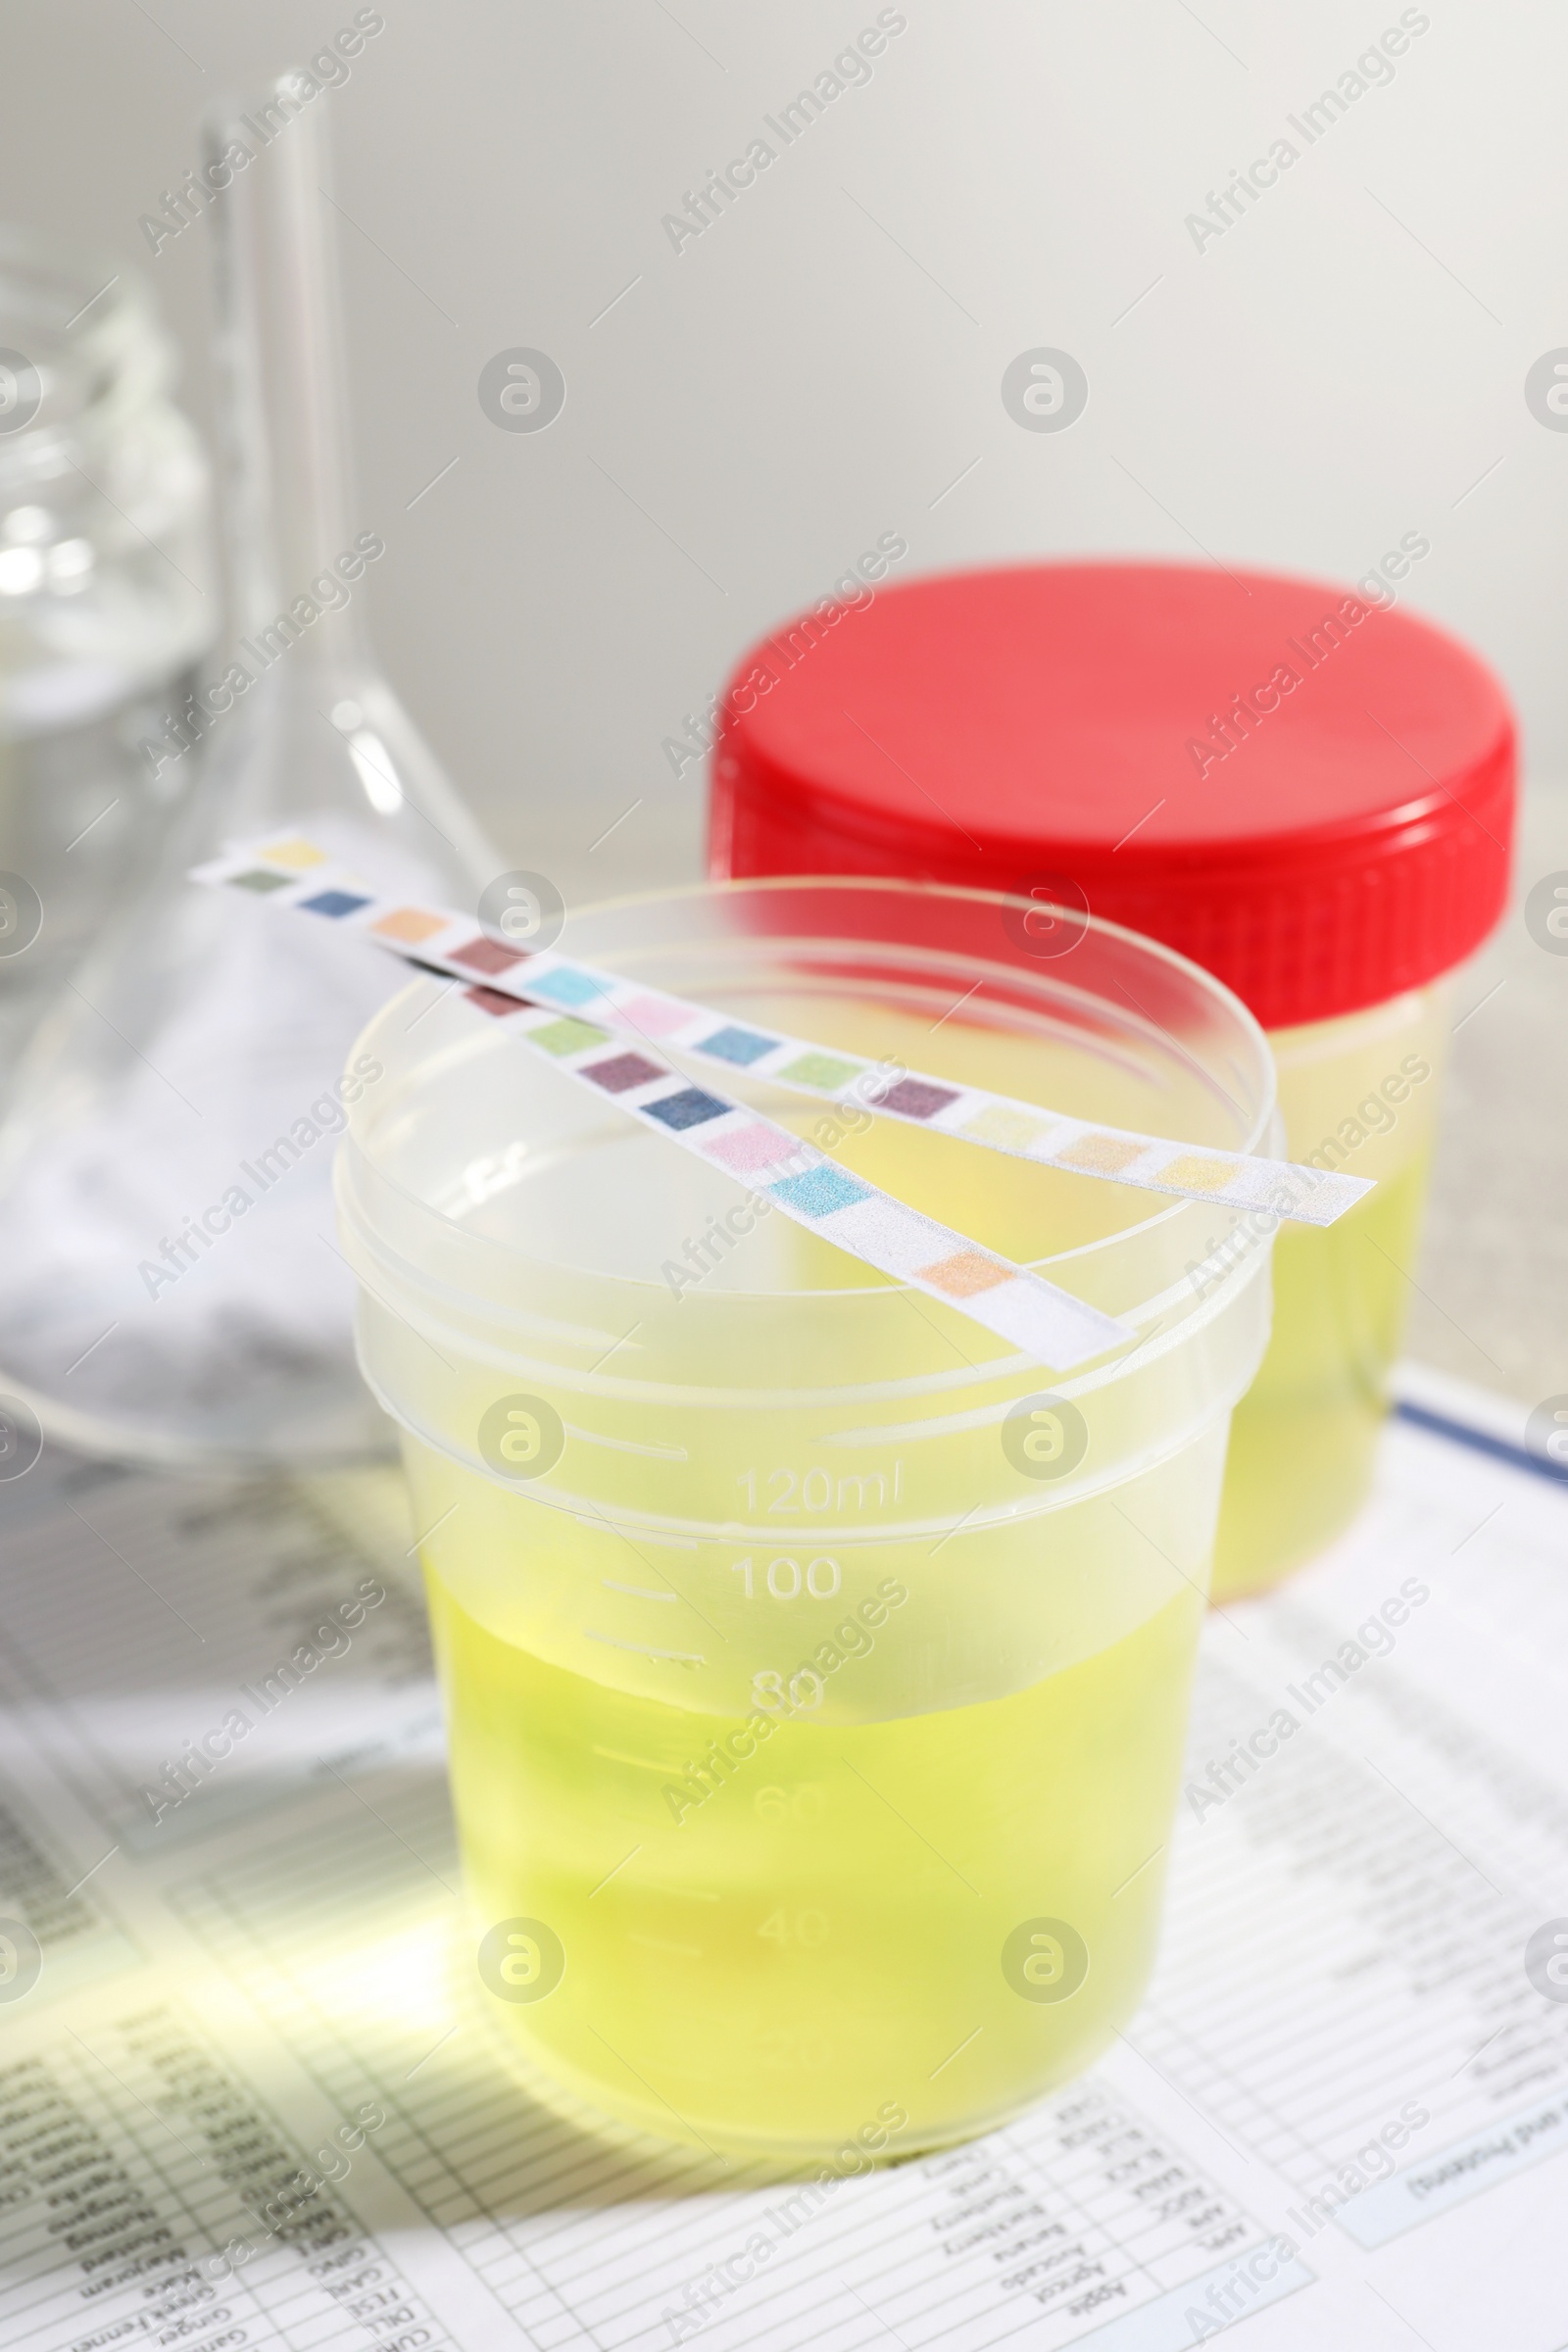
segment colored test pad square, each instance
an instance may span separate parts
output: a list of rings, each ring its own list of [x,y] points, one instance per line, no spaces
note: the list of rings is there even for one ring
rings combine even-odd
[[[301,870],[326,862],[325,853],[311,843],[299,837],[291,837],[280,842],[269,845],[253,854],[265,858],[272,863]]]
[[[958,1252],[919,1269],[919,1278],[950,1298],[958,1298],[972,1297],[1013,1279],[1012,1269],[972,1250]]]
[[[301,902],[304,910],[313,911],[330,918],[339,919],[372,903],[369,898],[341,890],[329,889]]]
[[[868,1099],[875,1106],[919,1120],[928,1120],[959,1099],[958,1091],[911,1078],[905,1078]]]
[[[524,952],[508,948],[481,935],[451,953],[450,960],[461,963],[471,969],[497,975],[525,959]]]
[[[368,926],[371,934],[411,944],[419,944],[447,927],[446,918],[415,908],[399,908]]]
[[[1235,1180],[1240,1172],[1234,1164],[1218,1159],[1188,1154],[1174,1159],[1156,1172],[1157,1180],[1193,1191],[1209,1192],[1220,1190]]]
[[[669,1074],[665,1068],[633,1052],[626,1052],[603,1062],[585,1066],[581,1074],[608,1092],[616,1094],[628,1091]]]
[[[526,1008],[515,999],[478,984],[464,991],[465,999],[486,1013],[496,1017],[518,1014]]]
[[[959,1133],[976,1141],[1011,1151],[1025,1152],[1053,1123],[1044,1117],[1033,1117],[1003,1105],[991,1105],[966,1122]]]
[[[696,1050],[742,1067],[749,1066],[773,1049],[780,1041],[732,1025],[726,1025],[711,1036],[701,1041]]]
[[[770,1185],[767,1190],[788,1205],[812,1218],[822,1218],[872,1197],[870,1189],[832,1165],[822,1164]]]
[[[842,1059],[821,1052],[807,1052],[774,1074],[783,1081],[828,1092],[835,1091],[851,1083],[862,1074],[866,1064]]]
[[[617,1004],[617,1018],[624,1024],[651,1038],[662,1037],[686,1026],[692,1016],[690,1007],[665,999],[650,996],[639,996]]]
[[[1052,1155],[1058,1164],[1106,1175],[1115,1175],[1142,1156],[1147,1147],[1141,1143],[1100,1133],[1087,1133]]]
[[[649,1115],[660,1120],[673,1131],[683,1131],[726,1114],[732,1106],[693,1086],[671,1096],[647,1103],[644,1107]]]
[[[556,1055],[566,1055],[608,1043],[610,1032],[572,1017],[562,1017],[528,1032],[531,1043]]]
[[[795,1157],[804,1148],[794,1137],[760,1122],[712,1139],[704,1146],[706,1155],[741,1175],[756,1174]]]
[[[292,876],[257,868],[229,877],[230,885],[261,894],[292,886]]]
[[[601,983],[570,966],[564,966],[535,980],[530,977],[530,993],[568,1005],[579,1005],[593,1002],[603,994]]]

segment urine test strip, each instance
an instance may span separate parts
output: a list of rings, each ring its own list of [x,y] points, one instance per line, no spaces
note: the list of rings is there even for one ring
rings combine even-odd
[[[776,1124],[703,1088],[628,1037],[549,1004],[535,1005],[479,984],[464,993],[482,1012],[505,1020],[533,1051],[701,1158],[756,1191],[799,1223],[868,1265],[956,1308],[997,1337],[1058,1370],[1067,1370],[1137,1339],[1133,1328],[950,1230],[849,1172],[831,1157]]]
[[[1372,1180],[1210,1147],[1195,1147],[1059,1114],[1023,1101],[906,1070],[891,1076],[872,1062],[791,1036],[728,1020],[711,1009],[550,950],[530,951],[497,939],[459,913],[381,896],[337,867],[308,838],[293,837],[239,851],[194,870],[192,880],[243,888],[342,921],[406,958],[456,977],[480,978],[493,993],[542,1004],[817,1099],[864,1109],[1026,1160],[1160,1194],[1329,1227],[1372,1188]]]
[[[1018,1351],[1061,1372],[1136,1342],[1137,1330],[922,1214],[847,1171],[825,1153],[767,1119],[699,1086],[620,1029],[595,1023],[548,999],[536,1004],[483,983],[456,956],[427,958],[416,935],[420,923],[436,920],[433,912],[388,901],[386,918],[402,926],[389,937],[407,958],[468,982],[464,997],[482,1015],[499,1018],[536,1054],[619,1109],[753,1191],[795,1222],[882,1273],[953,1308]],[[269,894],[271,902],[345,923],[378,902],[317,867],[304,884],[256,861],[224,859],[198,870],[192,878]],[[473,938],[473,925],[456,924]]]

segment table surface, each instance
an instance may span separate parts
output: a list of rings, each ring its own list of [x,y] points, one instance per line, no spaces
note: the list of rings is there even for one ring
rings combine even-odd
[[[493,2036],[445,1800],[440,1725],[396,1474],[235,1487],[53,1461],[0,1490],[0,2338],[20,2352],[78,2352],[125,2339],[259,2352],[654,2352],[701,2333],[707,2352],[1178,2352],[1245,2316],[1248,2352],[1377,2351],[1422,2341],[1438,2352],[1557,2352],[1568,2317],[1559,2248],[1568,2123],[1568,1991],[1552,1974],[1568,1936],[1568,1490],[1518,1462],[1503,1406],[1427,1375],[1428,1425],[1397,1417],[1385,1435],[1376,1491],[1354,1531],[1276,1595],[1212,1612],[1202,1639],[1187,1765],[1170,1839],[1162,1955],[1145,2003],[1089,2073],[985,2139],[871,2174],[850,2146],[810,2184],[652,2141],[513,2082]],[[910,2035],[909,2082],[962,2063],[977,2034],[963,1995]],[[905,1819],[906,1867],[937,1915],[980,1865],[963,1845],[946,1859]],[[584,1865],[659,1882],[664,1869],[608,1813]],[[241,1712],[249,1728],[172,1801],[171,1755]],[[325,1631],[336,1603],[368,1592],[348,1643]],[[319,1654],[296,1689],[278,1669],[303,1637]]]

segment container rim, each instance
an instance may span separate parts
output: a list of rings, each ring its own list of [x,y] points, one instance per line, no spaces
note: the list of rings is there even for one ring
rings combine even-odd
[[[1259,1109],[1238,1150],[1254,1152],[1265,1136],[1277,1103],[1277,1068],[1266,1032],[1241,999],[1223,983],[1185,956],[1124,925],[1048,902],[1009,893],[886,876],[807,875],[740,877],[656,888],[589,902],[574,910],[580,918],[691,899],[710,900],[801,890],[953,900],[1039,913],[1053,906],[1088,931],[1127,943],[1150,959],[1193,980],[1235,1019],[1244,1037],[1257,1049],[1265,1080]],[[1180,1215],[1194,1203],[1173,1197],[1142,1218],[1099,1239],[1019,1262],[1038,1272],[1144,1236]],[[502,1251],[510,1258],[526,1258],[528,1252],[479,1234],[409,1187],[377,1161],[377,1178],[416,1209],[460,1233],[467,1243]],[[883,1280],[817,1291],[802,1290],[800,1297],[843,1297],[860,1291],[906,1290],[910,1286]],[[378,1008],[368,1028],[427,982],[416,980]],[[632,1291],[661,1288],[653,1279],[627,1275],[602,1276]],[[725,1294],[731,1298],[772,1297],[777,1294],[734,1289]],[[345,1139],[364,1151],[351,1118]]]

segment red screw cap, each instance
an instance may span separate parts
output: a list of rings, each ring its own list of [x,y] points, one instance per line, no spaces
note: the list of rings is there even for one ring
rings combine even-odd
[[[869,605],[810,612],[745,655],[727,690],[713,763],[711,864],[715,875],[876,873],[1054,897],[1160,940],[1211,970],[1271,1029],[1337,1016],[1428,982],[1474,951],[1498,919],[1507,892],[1515,799],[1516,730],[1501,684],[1471,652],[1431,624],[1336,586],[1268,575],[1148,564],[1070,563],[941,575],[878,590]]]

